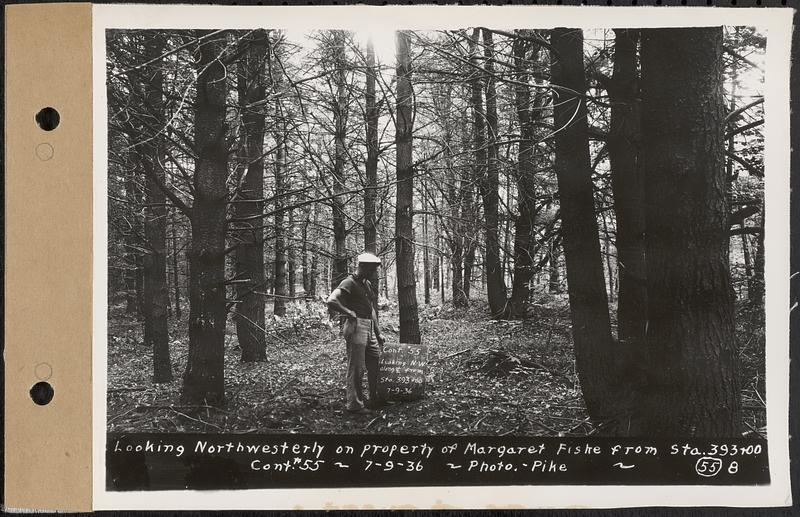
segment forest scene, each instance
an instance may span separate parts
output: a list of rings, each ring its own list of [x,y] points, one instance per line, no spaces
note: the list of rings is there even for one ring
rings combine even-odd
[[[556,436],[766,436],[764,296],[764,60],[767,36],[753,27],[645,28],[641,29],[502,29],[485,27],[372,34],[341,30],[106,30],[108,122],[108,245],[107,430],[133,432],[416,434]],[[355,258],[366,250],[382,262],[373,281],[380,330],[387,342],[427,345],[425,397],[357,416],[345,412],[345,348],[340,318],[326,307],[327,296],[356,266]]]

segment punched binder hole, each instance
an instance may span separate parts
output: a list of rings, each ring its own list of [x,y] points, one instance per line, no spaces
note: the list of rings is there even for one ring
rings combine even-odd
[[[34,384],[29,393],[33,401],[38,405],[46,405],[53,399],[54,391],[51,385],[47,382],[41,381]]]
[[[40,128],[46,131],[51,131],[58,127],[60,120],[60,115],[57,110],[51,107],[45,107],[36,114],[35,119]]]

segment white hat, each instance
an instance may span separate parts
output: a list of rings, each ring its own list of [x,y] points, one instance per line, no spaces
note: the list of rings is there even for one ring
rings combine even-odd
[[[375,255],[371,253],[366,252],[361,254],[357,256],[357,262],[360,263],[370,264],[371,263],[376,264],[380,264],[381,262],[380,258]]]

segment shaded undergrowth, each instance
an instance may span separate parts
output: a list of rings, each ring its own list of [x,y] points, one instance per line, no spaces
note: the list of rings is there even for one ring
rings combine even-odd
[[[152,354],[142,343],[142,324],[120,306],[110,308],[108,345],[108,431],[149,432],[181,432],[403,434],[584,436],[595,432],[584,407],[576,372],[570,334],[568,302],[565,295],[544,295],[532,304],[530,318],[524,321],[486,321],[487,305],[475,302],[467,309],[455,309],[449,305],[421,306],[420,320],[424,343],[428,345],[428,377],[425,399],[412,402],[399,402],[371,415],[352,415],[344,409],[345,349],[337,327],[329,321],[322,302],[299,302],[291,307],[287,317],[268,321],[268,362],[242,363],[232,322],[228,326],[225,345],[226,404],[223,408],[184,406],[179,402],[181,379],[187,356],[186,322],[170,318],[173,382],[152,384]],[[764,329],[753,312],[742,308],[736,321],[740,350],[745,432],[764,432]],[[380,315],[384,335],[389,343],[398,341],[397,305],[388,304]]]

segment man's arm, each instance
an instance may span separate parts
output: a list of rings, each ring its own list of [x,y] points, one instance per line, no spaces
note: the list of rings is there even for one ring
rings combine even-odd
[[[342,304],[341,300],[343,293],[342,289],[336,288],[330,295],[327,300],[327,306],[332,310],[340,312],[344,314],[350,318],[356,318],[357,316],[353,310],[349,309]]]

